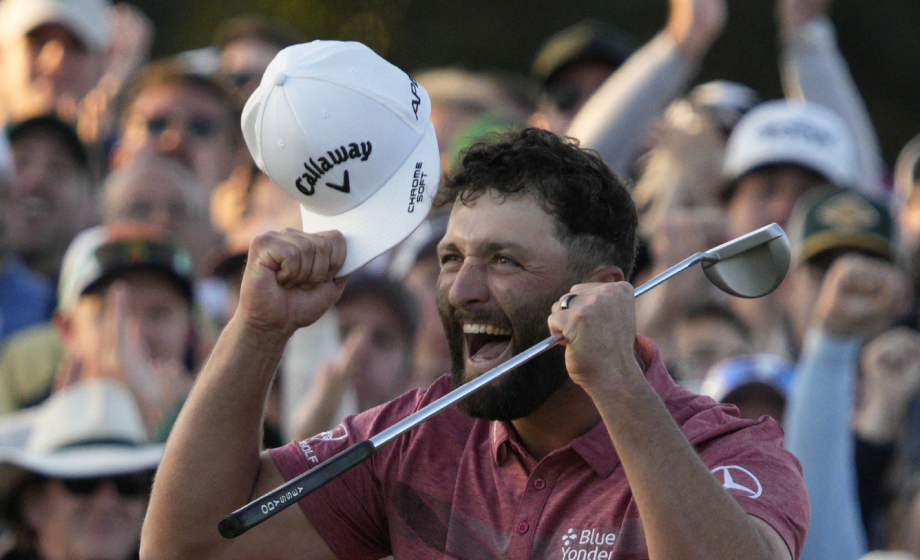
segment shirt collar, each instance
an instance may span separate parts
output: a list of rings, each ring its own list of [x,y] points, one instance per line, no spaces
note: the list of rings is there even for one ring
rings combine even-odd
[[[604,423],[600,422],[589,431],[554,453],[558,453],[570,448],[585,460],[598,475],[604,478],[609,477],[620,462]],[[651,340],[641,335],[637,335],[635,346],[636,355],[650,384],[663,400],[667,400],[676,386],[665,366],[658,348]],[[518,437],[510,423],[495,421],[490,423],[490,441],[493,459],[498,466],[502,465],[510,452],[526,453],[518,441]]]
[[[517,435],[510,423],[498,421],[491,421],[489,427],[490,445],[491,447],[493,460],[497,466],[503,465],[507,458],[509,453],[514,452],[517,445]]]

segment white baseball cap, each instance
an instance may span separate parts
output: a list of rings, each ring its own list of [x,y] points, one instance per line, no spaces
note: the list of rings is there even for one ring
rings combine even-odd
[[[41,405],[32,419],[32,426],[25,446],[0,448],[0,501],[30,472],[53,478],[82,478],[114,476],[156,469],[165,449],[162,444],[149,443],[139,408],[131,392],[124,386],[108,379],[88,379],[73,384],[56,393]]]
[[[54,23],[59,24],[71,31],[91,50],[99,52],[107,48],[110,36],[110,21],[109,17],[111,4],[108,0],[1,0],[0,5],[0,39],[7,40],[18,39],[41,25]]]
[[[242,127],[245,140],[257,166],[301,205],[304,231],[312,233],[329,230],[342,231],[347,243],[346,260],[338,276],[345,276],[397,245],[417,228],[428,215],[440,178],[439,150],[430,117],[431,107],[428,95],[415,80],[364,45],[356,42],[315,41],[284,48],[267,67],[261,82],[242,110]]]
[[[751,110],[740,120],[728,140],[722,169],[727,180],[733,181],[760,167],[775,164],[793,164],[815,171],[839,187],[852,187],[857,179],[855,149],[851,134],[844,121],[834,112],[822,106],[811,103],[796,103],[780,100],[763,103]]]

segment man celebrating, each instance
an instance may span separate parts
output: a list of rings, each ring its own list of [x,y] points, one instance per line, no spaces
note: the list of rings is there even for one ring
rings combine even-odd
[[[672,383],[653,343],[635,333],[633,287],[625,281],[633,267],[637,217],[628,192],[596,155],[543,130],[528,129],[473,146],[438,195],[452,209],[446,235],[440,243],[439,307],[451,347],[452,372],[435,383],[345,421],[334,430],[276,450],[259,452],[262,406],[286,340],[299,327],[313,323],[335,303],[346,281],[338,275],[353,247],[339,231],[266,233],[251,244],[238,310],[226,328],[174,428],[156,482],[142,540],[142,558],[469,558],[609,558],[792,559],[800,554],[808,520],[808,502],[797,460],[782,448],[781,428],[772,420],[744,421],[709,399],[691,394]],[[379,450],[373,459],[352,469],[255,530],[232,541],[222,540],[215,527],[222,516],[351,445],[376,433],[551,334],[562,334],[565,346],[548,353]],[[282,80],[269,76],[260,89]]]
[[[437,297],[454,358],[451,377],[349,420],[332,432],[258,456],[258,429],[264,397],[285,341],[296,328],[312,323],[334,303],[345,282],[334,278],[347,249],[336,232],[308,235],[291,231],[259,237],[251,247],[239,309],[221,339],[177,425],[161,467],[145,531],[144,550],[158,557],[250,557],[372,558],[390,554],[462,558],[549,557],[559,552],[598,548],[606,557],[793,558],[800,552],[809,510],[796,460],[782,449],[780,429],[772,420],[740,421],[707,399],[685,392],[670,381],[653,344],[635,333],[632,286],[624,281],[633,262],[636,216],[626,190],[596,157],[546,132],[529,129],[496,143],[476,145],[441,191],[453,205],[448,230],[440,246],[442,268]],[[523,367],[452,409],[378,452],[377,456],[301,501],[302,511],[287,510],[260,529],[231,542],[221,542],[215,528],[219,518],[256,496],[380,430],[551,334],[562,334],[566,345]],[[557,300],[567,292],[578,295],[563,310]]]

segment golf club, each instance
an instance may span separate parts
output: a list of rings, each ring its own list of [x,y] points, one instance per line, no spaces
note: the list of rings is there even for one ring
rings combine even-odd
[[[350,447],[316,467],[300,475],[225,517],[219,524],[220,534],[226,538],[237,537],[372,456],[378,448],[437,414],[506,373],[546,351],[561,341],[562,336],[552,336],[447,394],[374,436]],[[746,298],[762,297],[773,291],[784,279],[790,263],[790,249],[788,239],[781,227],[774,223],[704,252],[696,253],[653,278],[635,290],[635,298],[670,278],[700,262],[706,276],[719,289],[733,295]]]

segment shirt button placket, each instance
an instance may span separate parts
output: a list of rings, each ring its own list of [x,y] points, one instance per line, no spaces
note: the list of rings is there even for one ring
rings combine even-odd
[[[553,469],[548,470],[544,464],[539,477],[535,471],[524,490],[518,516],[514,528],[514,533],[513,543],[509,551],[509,560],[514,560],[530,558],[533,543],[543,510],[549,495],[549,490],[555,473]]]

